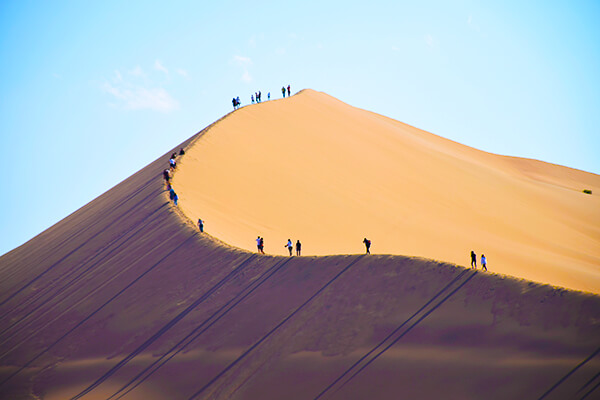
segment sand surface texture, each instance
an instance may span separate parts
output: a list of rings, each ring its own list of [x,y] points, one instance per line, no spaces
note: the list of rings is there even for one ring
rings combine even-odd
[[[245,107],[219,122],[193,145],[179,164],[173,183],[181,200],[181,208],[191,219],[204,218],[210,233],[235,246],[254,251],[257,235],[264,237],[266,252],[285,256],[287,239],[301,240],[304,254],[317,255],[362,253],[363,237],[372,240],[372,252],[426,257],[469,266],[471,250],[485,254],[492,271],[566,287],[600,293],[600,195],[600,176],[543,162],[493,155],[459,144],[374,113],[352,107],[320,92],[305,90],[290,98]],[[584,188],[593,190],[592,196],[583,193]]]
[[[161,176],[170,152],[20,247],[0,257],[0,399],[292,399],[548,399],[598,399],[600,375],[600,296],[473,270],[443,262],[397,255],[348,255],[292,257],[261,256],[225,244],[197,230],[169,200]],[[461,152],[469,160],[490,157],[497,165],[482,164],[505,171],[508,185],[538,185],[540,190],[563,190],[565,199],[577,199],[577,183],[590,175],[535,162],[490,156],[437,138],[419,139],[422,132],[403,126],[416,142],[404,157],[415,158],[421,150],[454,160],[450,153],[442,156],[435,147]],[[239,110],[183,144],[190,152],[189,160],[201,161],[201,139],[191,148],[188,144],[205,134],[208,143],[222,137],[211,133],[227,121],[271,107],[296,108],[295,101],[315,113],[348,111],[338,123],[345,124],[354,113],[363,114],[383,125],[404,126],[396,122],[351,108],[321,94],[308,92],[289,99]],[[236,195],[241,198],[256,190],[274,194],[273,182],[257,180],[255,189],[241,184]],[[340,207],[348,207],[335,197],[347,191],[333,182],[322,187]],[[364,183],[356,179],[355,200],[364,202]],[[217,171],[220,163],[239,157],[233,152],[209,165]],[[565,224],[576,219],[576,211],[555,216]],[[436,203],[424,196],[412,210]],[[279,184],[282,194],[295,179],[291,176]],[[180,197],[182,205],[195,202],[188,192]],[[325,160],[339,155],[334,151],[322,150]],[[337,171],[365,169],[346,164]],[[181,174],[185,174],[187,155],[181,158]],[[562,175],[543,175],[548,169],[562,171]],[[477,168],[466,168],[463,175],[477,174]],[[382,191],[393,178],[379,180]],[[306,236],[307,252],[311,253],[312,240]],[[207,221],[210,232],[219,219]],[[306,168],[318,161],[302,160]],[[548,204],[526,203],[543,209]],[[576,252],[569,259],[583,258]],[[221,208],[223,215],[234,210]],[[393,146],[377,144],[382,150]]]

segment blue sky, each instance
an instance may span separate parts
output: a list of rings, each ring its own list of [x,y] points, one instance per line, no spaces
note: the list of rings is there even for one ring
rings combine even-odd
[[[410,1],[199,2],[195,1],[12,1],[0,2],[0,151],[4,161],[5,178],[0,203],[0,254],[9,251],[64,218],[232,109],[231,98],[239,95],[244,105],[250,102],[250,94],[259,90],[279,99],[281,86],[291,84],[293,92],[307,87],[330,94],[354,106],[371,110],[473,147],[498,154],[527,157],[600,173],[600,27],[600,2],[594,1]]]

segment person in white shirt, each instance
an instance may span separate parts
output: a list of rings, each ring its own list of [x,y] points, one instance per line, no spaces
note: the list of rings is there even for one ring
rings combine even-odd
[[[481,257],[481,262],[482,270],[487,271],[487,262],[486,258],[484,254],[482,254]]]
[[[291,240],[289,238],[287,242],[287,244],[283,246],[286,247],[287,247],[289,252],[289,255],[292,256],[292,251],[293,245]]]

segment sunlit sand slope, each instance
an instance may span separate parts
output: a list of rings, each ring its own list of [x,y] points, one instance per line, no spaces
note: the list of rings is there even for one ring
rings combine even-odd
[[[166,155],[20,247],[0,257],[0,398],[42,400],[87,399],[171,400],[188,399],[421,399],[472,400],[538,399],[555,400],[598,396],[600,357],[600,296],[474,271],[434,260],[388,255],[341,255],[318,257],[285,257],[261,256],[223,244],[193,227],[169,201],[160,175],[168,160]]]
[[[210,233],[237,247],[254,251],[257,235],[263,236],[267,253],[284,255],[286,239],[301,240],[304,254],[316,255],[362,253],[364,236],[372,240],[372,252],[418,256],[468,265],[470,250],[487,255],[490,270],[536,281],[599,293],[600,283],[600,176],[538,161],[493,155],[459,144],[374,113],[352,107],[323,93],[306,90],[290,98],[245,107],[221,120],[195,143],[180,161],[173,184],[181,200],[181,209],[192,219],[203,218]],[[584,189],[593,190],[592,196],[582,193]]]

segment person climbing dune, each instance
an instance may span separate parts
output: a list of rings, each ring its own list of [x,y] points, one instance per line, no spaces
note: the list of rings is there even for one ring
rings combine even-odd
[[[287,243],[283,246],[286,247],[288,249],[290,257],[291,255],[292,257],[292,251],[293,245],[291,239],[288,239]]]
[[[364,238],[363,243],[365,244],[366,250],[366,254],[370,254],[370,251],[371,241],[366,238]]]

